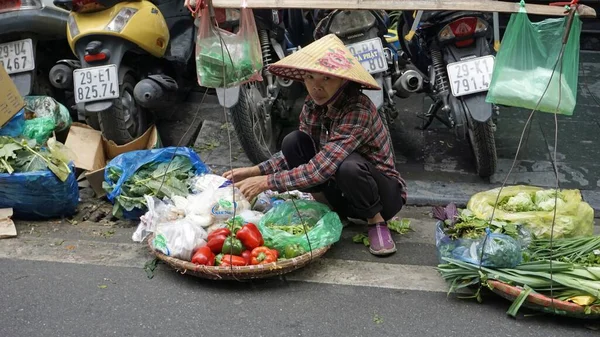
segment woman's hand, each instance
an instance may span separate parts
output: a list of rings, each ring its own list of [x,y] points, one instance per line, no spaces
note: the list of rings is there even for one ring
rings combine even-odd
[[[261,172],[257,165],[252,167],[237,168],[223,173],[223,177],[229,180],[236,182],[240,182],[248,178],[253,177],[260,176]]]
[[[266,191],[268,188],[268,180],[267,176],[254,176],[256,177],[251,177],[241,181],[235,183],[235,187],[239,189],[248,201],[252,201],[256,196],[262,192]]]

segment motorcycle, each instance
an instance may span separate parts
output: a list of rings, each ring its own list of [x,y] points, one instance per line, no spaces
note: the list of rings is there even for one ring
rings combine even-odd
[[[263,60],[263,82],[252,82],[230,88],[217,88],[216,92],[221,105],[229,110],[233,125],[244,152],[253,163],[257,164],[271,157],[271,155],[280,149],[280,136],[284,126],[297,122],[300,110],[299,106],[303,103],[307,93],[303,85],[293,81],[275,76],[268,72],[268,66],[311,42],[311,38],[306,38],[305,32],[311,28],[306,29],[307,20],[302,10],[294,9],[287,10],[253,10],[260,40]],[[226,15],[215,15],[220,27],[235,31],[239,25],[239,20],[226,20]],[[220,9],[214,9],[217,14]]]
[[[174,104],[184,100],[189,92],[196,84],[194,52],[196,31],[193,18],[185,8],[182,0],[127,1],[115,0],[54,0],[55,5],[70,11],[67,28],[69,46],[78,60],[61,60],[50,70],[50,79],[55,87],[73,92],[79,119],[84,120],[95,129],[100,130],[105,137],[120,145],[130,142],[140,136],[146,131],[152,117],[158,117],[167,110],[171,111]]]
[[[0,66],[4,67],[22,96],[32,95],[57,96],[49,82],[47,74],[55,61],[70,54],[66,40],[65,29],[67,24],[68,12],[54,7],[44,5],[41,0],[0,0]]]
[[[499,111],[497,106],[485,102],[494,66],[494,51],[491,45],[492,28],[494,28],[494,39],[498,42],[498,33],[497,14],[493,19],[493,27],[490,27],[491,15],[478,12],[456,11],[436,11],[428,12],[418,11],[414,18],[408,13],[404,12],[397,27],[402,27],[402,36],[407,36],[409,40],[401,39],[402,49],[406,56],[404,60],[408,67],[414,67],[417,71],[412,75],[424,77],[422,89],[415,92],[423,92],[432,98],[433,102],[424,116],[427,122],[421,129],[427,129],[436,119],[455,131],[459,139],[468,139],[475,158],[476,170],[479,176],[488,177],[496,172],[497,158],[494,134],[496,127],[494,120]],[[397,88],[402,86],[395,83]]]

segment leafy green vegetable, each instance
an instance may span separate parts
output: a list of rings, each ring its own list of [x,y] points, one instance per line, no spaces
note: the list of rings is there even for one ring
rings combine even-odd
[[[54,173],[62,182],[66,181],[71,171],[68,165],[70,160],[63,145],[52,138],[48,141],[48,148],[43,148],[39,147],[34,140],[17,139],[5,136],[0,136],[0,173],[11,173],[38,172],[48,169]]]
[[[388,228],[398,233],[399,234],[405,234],[411,231],[410,225],[411,221],[408,219],[401,219],[396,217],[388,221]]]
[[[185,197],[189,194],[190,180],[194,175],[193,166],[188,158],[184,156],[175,156],[171,162],[159,163],[148,163],[139,168],[137,172],[121,185],[121,193],[115,199],[113,210],[113,215],[117,217],[121,217],[123,211],[131,211],[135,209],[143,209],[147,207],[144,195],[154,196],[160,199],[166,197],[181,196]],[[113,191],[115,186],[122,174],[122,170],[112,167],[108,168],[107,181],[103,182],[103,187],[109,194]]]
[[[370,242],[368,236],[362,233],[360,234],[356,234],[352,239],[354,243],[361,243],[368,247],[369,245],[370,247]]]

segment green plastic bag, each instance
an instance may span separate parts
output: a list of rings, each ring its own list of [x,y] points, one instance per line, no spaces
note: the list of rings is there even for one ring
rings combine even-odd
[[[53,131],[60,132],[68,129],[72,123],[72,120],[68,109],[51,97],[47,96],[25,96],[24,100],[26,104],[26,110],[30,112],[34,113],[34,118],[52,118],[54,125]]]
[[[339,216],[325,205],[316,201],[298,200],[295,201],[296,207],[290,199],[276,206],[266,213],[259,223],[258,227],[263,236],[266,246],[276,249],[282,255],[287,245],[294,244],[298,244],[302,246],[307,253],[312,248],[313,250],[327,246],[339,241],[343,227]],[[294,235],[286,231],[276,228],[281,226],[300,225],[302,220],[306,223],[307,228],[311,228],[308,233],[308,241],[305,234]],[[302,218],[298,215],[297,207]]]
[[[532,23],[529,19],[524,6],[524,1],[521,1],[521,9],[519,13],[512,14],[502,41],[501,47],[496,57],[495,66],[486,102],[529,109],[536,109],[545,112],[572,116],[576,103],[578,81],[580,42],[582,23],[578,15],[575,15],[567,44],[566,44],[562,61],[556,64],[562,47],[563,36],[566,28],[567,17],[546,19],[540,22]],[[556,71],[552,74],[556,65]]]
[[[499,188],[481,192],[472,196],[466,207],[479,219],[489,220],[493,212],[494,220],[510,222],[517,224],[522,224],[531,232],[534,237],[542,239],[549,239],[552,231],[552,223],[554,215],[554,191],[533,186],[518,185],[504,187],[500,195],[498,206],[494,212],[494,205],[498,196]],[[580,191],[575,189],[565,190],[559,191],[559,199],[556,203],[556,215],[553,239],[586,236],[593,235],[594,227],[594,210],[589,204],[583,201]],[[518,201],[511,205],[513,199]],[[533,211],[529,209],[538,209]]]
[[[27,138],[36,140],[36,144],[45,144],[47,140],[51,137],[53,132],[55,129],[55,121],[53,117],[40,117],[25,121],[23,130],[22,135]]]

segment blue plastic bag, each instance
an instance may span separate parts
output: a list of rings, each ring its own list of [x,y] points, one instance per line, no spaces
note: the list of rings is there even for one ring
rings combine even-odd
[[[0,128],[0,136],[18,137],[22,134],[25,124],[25,116],[24,109],[22,109],[8,121],[5,125]]]
[[[71,172],[66,181],[62,182],[49,170],[33,172],[6,174],[0,174],[0,208],[12,208],[15,218],[30,220],[37,220],[51,218],[55,218],[73,215],[76,211],[79,201],[79,191],[77,181],[74,172],[75,169],[72,163],[69,165]]]
[[[117,197],[121,194],[123,184],[143,166],[149,163],[165,163],[171,161],[174,155],[179,156],[187,157],[190,161],[196,175],[200,175],[210,173],[210,169],[203,163],[198,155],[192,149],[185,147],[170,147],[160,149],[133,151],[122,154],[116,157],[106,166],[105,173],[105,182],[111,185],[113,189],[106,197],[114,204]],[[134,219],[138,218],[145,213],[145,210],[137,209],[127,212],[123,212],[123,217],[127,219]],[[122,172],[118,180],[114,185],[109,176],[111,169],[116,169]]]
[[[500,268],[514,268],[522,262],[522,247],[520,242],[510,236],[503,234],[493,233],[488,229],[485,237],[478,239],[453,239],[443,232],[443,222],[438,222],[436,230],[436,245],[438,256],[440,263],[446,263],[442,259],[443,257],[456,259],[476,265],[481,265],[485,267]]]

